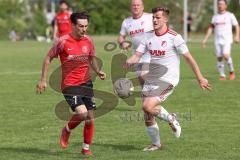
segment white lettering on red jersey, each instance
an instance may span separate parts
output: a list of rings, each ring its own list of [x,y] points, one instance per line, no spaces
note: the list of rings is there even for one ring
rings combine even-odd
[[[160,35],[155,34],[155,32],[153,31],[146,33],[145,32],[145,37],[142,41],[137,49],[137,52],[143,53],[143,54],[147,52],[150,53],[151,57],[151,63],[155,64],[159,64],[159,65],[164,67],[167,69],[165,74],[160,77],[159,78],[158,76],[159,80],[165,81],[172,84],[173,86],[177,85],[179,81],[180,71],[180,56],[181,54],[185,54],[189,52],[188,48],[185,43],[181,35],[180,35],[174,31],[167,29],[167,30],[164,34]],[[155,69],[150,67],[150,69],[154,70]]]
[[[215,43],[220,44],[224,44],[228,43],[228,44],[233,42],[233,39],[232,26],[234,26],[238,25],[238,22],[234,14],[230,12],[226,11],[228,12],[226,12],[222,14],[217,14],[212,17],[211,25],[214,29],[214,33]]]
[[[62,72],[62,89],[63,89],[68,86],[76,86],[85,83],[91,79],[89,72],[89,68],[90,66],[89,61],[89,57],[92,56],[96,56],[96,55],[93,43],[89,36],[84,37],[79,40],[77,40],[69,34],[59,38],[57,42],[55,43],[51,49],[48,54],[49,57],[54,58],[60,57]]]
[[[55,23],[57,24],[58,28],[58,37],[60,37],[64,35],[66,35],[72,32],[72,26],[70,18],[71,14],[70,12],[62,12],[58,13],[55,17]]]

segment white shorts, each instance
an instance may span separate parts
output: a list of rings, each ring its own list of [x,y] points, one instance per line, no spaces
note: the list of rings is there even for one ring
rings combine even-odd
[[[217,57],[222,57],[224,55],[230,55],[231,53],[231,43],[222,44],[216,43],[215,44],[215,53]]]
[[[144,98],[145,97],[156,97],[157,99],[160,103],[166,100],[167,97],[173,93],[174,87],[173,85],[167,82],[163,81],[160,81],[160,80],[156,83],[157,82],[153,83],[145,82],[143,88],[142,93]]]

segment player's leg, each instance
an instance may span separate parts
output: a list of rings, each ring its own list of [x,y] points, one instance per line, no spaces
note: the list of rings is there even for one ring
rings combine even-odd
[[[87,118],[87,110],[86,106],[85,106],[81,96],[64,95],[65,98],[74,113],[72,117],[70,119],[66,125],[62,130],[61,136],[60,139],[60,146],[61,144],[62,148],[66,148],[68,146],[68,142],[70,135],[71,131],[78,126],[81,122]]]
[[[151,114],[169,123],[174,133],[177,138],[179,137],[181,132],[181,128],[176,118],[176,115],[174,114],[169,114],[165,108],[160,105],[163,101],[165,101],[167,97],[173,93],[173,89],[174,89],[173,85],[167,82],[158,80],[157,81],[151,82],[147,82],[144,84],[143,91],[144,100],[143,105],[143,109],[146,113]]]
[[[144,115],[145,122],[146,128],[146,130],[152,142],[150,143],[152,144],[145,148],[144,147],[143,151],[152,151],[157,150],[162,148],[162,145],[160,139],[160,135],[159,128],[154,116],[145,112]]]
[[[155,121],[155,117],[148,113],[144,112],[144,117],[146,128],[147,133],[150,138],[152,142],[149,146],[143,149],[143,151],[152,151],[157,150],[161,148],[160,137],[159,128],[157,122]],[[148,72],[148,68],[149,64],[147,63],[143,63],[138,66],[138,70],[137,73],[140,85],[143,87],[144,83],[144,77]]]
[[[90,145],[92,144],[92,141],[94,133],[94,117],[93,110],[88,110],[88,115],[86,121],[85,119],[85,124],[83,134],[84,137],[82,149],[82,154],[91,155],[92,155],[92,153],[90,149]]]
[[[226,61],[228,65],[229,69],[229,78],[230,80],[234,80],[235,79],[234,68],[232,59],[231,54],[231,44],[224,44],[223,49],[223,51],[224,55],[223,53],[224,58]]]
[[[94,99],[93,94],[91,94],[92,96],[83,97],[84,104],[85,104],[88,111],[87,119],[85,120],[85,124],[83,134],[84,137],[82,150],[82,154],[88,155],[92,155],[92,153],[90,149],[89,148],[92,143],[92,141],[94,133],[94,115],[93,111],[96,107],[96,105]],[[86,82],[86,87],[87,87],[92,91],[93,86],[92,82],[88,82],[87,84]]]
[[[217,59],[217,68],[220,75],[219,80],[226,80],[226,77],[224,69],[223,53],[223,46],[220,44],[216,44],[215,42],[215,52]]]
[[[146,128],[147,133],[150,138],[152,142],[150,143],[152,144],[142,150],[145,151],[152,151],[157,150],[162,148],[162,144],[160,142],[160,134],[158,125],[156,121],[155,122],[155,117],[148,113],[144,112],[144,116]],[[136,74],[137,74],[140,85],[143,87],[145,79],[145,77],[149,71],[150,56],[148,55],[146,56],[141,59],[142,63],[138,65],[137,71]]]
[[[144,97],[143,109],[144,111],[161,119],[169,123],[170,127],[171,127],[174,134],[176,138],[179,138],[181,133],[181,127],[179,123],[176,118],[176,115],[174,114],[170,114],[164,107],[160,105],[160,102],[158,98],[156,97],[146,97],[145,99]]]

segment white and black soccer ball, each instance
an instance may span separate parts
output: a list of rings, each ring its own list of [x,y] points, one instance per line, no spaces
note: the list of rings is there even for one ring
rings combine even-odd
[[[123,99],[127,98],[133,94],[134,88],[132,81],[127,78],[121,78],[116,81],[114,83],[113,89],[115,94],[119,96],[119,97]]]

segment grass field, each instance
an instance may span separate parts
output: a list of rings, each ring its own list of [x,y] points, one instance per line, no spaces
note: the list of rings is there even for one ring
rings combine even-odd
[[[215,56],[213,54],[213,44],[210,42],[207,49],[201,49],[199,43],[190,43],[189,47],[200,66],[204,74],[212,85],[214,90],[211,92],[200,90],[191,70],[183,59],[181,65],[181,80],[174,92],[162,105],[170,112],[177,112],[181,121],[182,131],[182,135],[180,139],[176,139],[171,132],[169,126],[165,122],[158,120],[161,132],[161,140],[166,146],[164,150],[148,153],[141,152],[143,148],[151,143],[146,133],[141,113],[141,101],[138,97],[136,106],[128,106],[124,101],[120,100],[117,107],[111,112],[100,117],[95,120],[95,132],[94,141],[91,148],[94,153],[94,157],[89,158],[81,156],[80,152],[82,141],[82,124],[74,130],[71,136],[69,148],[62,150],[59,145],[59,136],[61,128],[65,125],[65,121],[59,119],[55,114],[55,106],[58,102],[63,100],[61,93],[56,92],[49,87],[44,94],[38,95],[35,94],[35,86],[40,77],[40,73],[42,61],[51,44],[36,42],[18,42],[14,43],[3,41],[0,44],[0,76],[1,78],[0,89],[0,160],[34,160],[39,159],[43,160],[90,159],[105,160],[122,159],[131,160],[135,159],[142,160],[148,159],[165,160],[203,160],[207,159],[216,160],[240,159],[240,97],[240,85],[239,74],[237,74],[237,79],[233,81],[218,81],[218,74],[216,68]],[[119,49],[111,52],[105,52],[103,46],[110,41],[115,41],[115,37],[109,36],[94,37],[98,55],[103,61],[103,69],[108,73],[108,78],[104,81],[97,80],[94,83],[96,89],[106,91],[112,93],[112,89],[110,76],[111,70],[111,59],[113,55],[118,53]],[[233,45],[233,55],[236,71],[238,72],[240,64],[240,45]],[[56,59],[50,66],[49,75],[57,68],[60,63]],[[99,106],[100,101],[97,101]]]

